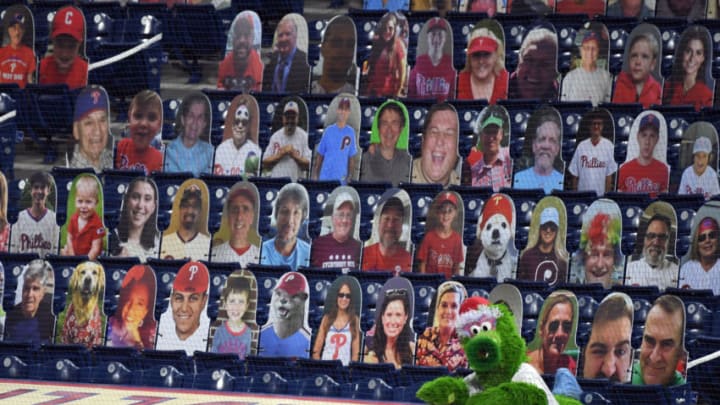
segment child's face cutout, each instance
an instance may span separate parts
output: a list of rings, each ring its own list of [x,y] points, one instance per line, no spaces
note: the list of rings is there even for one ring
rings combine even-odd
[[[66,72],[70,70],[73,64],[75,59],[79,55],[80,42],[76,40],[68,35],[60,35],[53,40],[53,54],[57,67],[60,72]]]
[[[138,150],[146,150],[155,135],[159,133],[162,125],[162,112],[159,106],[150,105],[145,107],[134,107],[130,114],[129,123],[131,139]]]
[[[76,192],[75,203],[76,207],[79,217],[85,220],[89,219],[94,211],[97,203],[97,194],[91,189],[86,188],[78,188]]]
[[[644,82],[649,76],[655,65],[656,60],[652,49],[649,42],[644,39],[640,39],[631,47],[629,60],[630,62],[630,72],[633,82],[637,84]]]
[[[248,306],[248,291],[234,291],[227,295],[226,306],[225,304],[228,320],[235,322],[240,322],[242,318],[247,310]]]

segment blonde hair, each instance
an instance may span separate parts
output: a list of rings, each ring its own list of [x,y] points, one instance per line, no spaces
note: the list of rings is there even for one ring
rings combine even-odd
[[[468,47],[472,40],[479,37],[488,37],[497,42],[498,46],[495,52],[497,56],[496,62],[493,68],[493,72],[496,76],[502,72],[505,68],[505,52],[504,43],[494,32],[487,28],[481,27],[472,31],[468,40]],[[463,71],[471,71],[470,60],[470,54],[466,58],[466,63]]]
[[[98,195],[99,190],[98,183],[94,176],[85,174],[78,176],[75,185],[75,191],[76,195],[81,192],[84,193],[92,194],[95,196],[96,202],[100,199]]]

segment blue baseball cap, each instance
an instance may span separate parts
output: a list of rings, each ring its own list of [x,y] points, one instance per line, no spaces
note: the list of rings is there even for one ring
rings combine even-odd
[[[80,120],[89,114],[95,111],[108,111],[109,107],[107,93],[103,87],[99,86],[88,86],[81,91],[76,100],[75,107],[74,117],[73,121],[75,122]]]

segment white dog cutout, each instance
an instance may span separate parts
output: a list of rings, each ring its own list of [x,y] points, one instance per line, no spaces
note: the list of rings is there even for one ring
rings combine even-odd
[[[507,278],[513,278],[517,261],[517,255],[509,249],[514,237],[514,206],[507,196],[500,194],[494,194],[488,201],[479,220],[479,236],[483,249],[477,260],[475,268],[471,274],[472,277],[492,277],[501,282]]]

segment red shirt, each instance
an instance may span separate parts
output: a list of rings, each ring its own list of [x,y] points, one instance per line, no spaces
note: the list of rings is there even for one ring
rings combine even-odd
[[[119,141],[117,145],[117,149],[115,161],[115,169],[143,170],[147,176],[153,172],[162,170],[163,157],[162,153],[153,147],[149,147],[144,151],[140,152],[136,150],[134,143],[131,138],[126,138]]]
[[[693,105],[695,109],[699,111],[703,107],[711,107],[713,102],[713,93],[704,82],[696,82],[695,85],[686,92],[683,89],[683,83],[680,81],[671,81],[669,80],[665,82],[663,93],[663,104],[668,105]]]
[[[75,255],[87,255],[91,248],[93,241],[104,237],[106,232],[103,224],[96,212],[92,211],[91,216],[82,230],[78,229],[79,212],[75,212],[72,216],[67,229],[68,234],[72,236],[72,246]]]
[[[496,76],[493,87],[493,90],[489,104],[496,104],[497,100],[508,99],[508,78],[509,76],[507,70],[503,69],[498,76]],[[474,98],[472,93],[471,80],[471,73],[468,71],[461,71],[459,74],[457,100],[473,100]]]
[[[637,95],[636,87],[631,78],[626,72],[622,71],[619,75],[615,85],[615,89],[612,101],[614,103],[641,103],[645,109],[654,104],[661,104],[661,99],[662,89],[660,83],[650,74],[644,84],[640,96]]]
[[[375,243],[375,244],[368,246],[363,249],[362,268],[363,271],[391,271],[397,273],[401,271],[404,272],[411,271],[412,259],[410,253],[403,249],[401,249],[394,255],[389,257],[383,256],[380,250],[380,243]]]
[[[459,233],[453,231],[449,237],[444,239],[439,236],[436,230],[431,230],[425,234],[424,238],[417,253],[418,260],[425,263],[425,272],[431,274],[444,274],[447,279],[451,278],[455,267],[464,261],[463,252],[463,245],[462,238]]]
[[[245,90],[261,91],[262,85],[263,65],[257,52],[255,49],[251,49],[248,58],[248,64],[244,72],[241,74],[236,73],[233,58],[233,53],[231,52],[227,54],[220,64],[218,70],[218,77],[217,88],[231,90],[231,87],[226,87],[224,83],[226,79],[241,79],[249,77],[254,82],[250,88]]]
[[[35,73],[37,63],[35,55],[32,49],[24,45],[22,45],[16,49],[9,45],[4,47],[0,48],[0,83],[16,83],[20,88],[24,88],[28,81],[28,75]]]
[[[621,192],[640,193],[649,193],[650,197],[656,197],[660,192],[664,192],[668,190],[669,176],[669,169],[667,165],[655,159],[652,160],[649,165],[645,166],[640,165],[637,158],[620,165],[617,186],[617,191]]]
[[[69,71],[65,74],[58,71],[56,61],[53,55],[49,55],[41,60],[39,80],[39,84],[66,84],[71,90],[81,88],[87,86],[88,76],[88,63],[83,58],[76,56]]]

